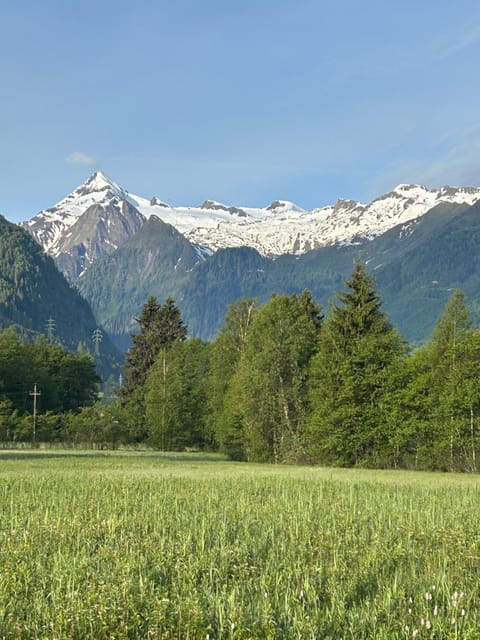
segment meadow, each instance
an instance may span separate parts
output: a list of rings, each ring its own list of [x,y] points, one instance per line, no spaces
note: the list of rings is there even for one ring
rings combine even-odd
[[[11,639],[246,639],[346,639],[447,638],[476,639],[480,637],[480,478],[474,475],[434,474],[416,472],[351,470],[233,463],[214,455],[139,452],[70,452],[37,450],[0,452],[0,638]]]

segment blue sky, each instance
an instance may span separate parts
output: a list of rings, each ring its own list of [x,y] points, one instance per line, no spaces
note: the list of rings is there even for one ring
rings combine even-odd
[[[480,3],[476,0],[362,0],[136,0],[19,0],[0,3],[0,142],[0,210],[9,220],[25,220],[59,200],[98,168],[133,193],[149,197],[155,195],[175,205],[193,205],[209,198],[236,205],[265,206],[274,199],[287,199],[309,209],[346,198],[368,201],[403,182],[480,186]]]

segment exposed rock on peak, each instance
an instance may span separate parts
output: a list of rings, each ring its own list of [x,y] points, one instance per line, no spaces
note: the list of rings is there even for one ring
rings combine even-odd
[[[237,216],[243,217],[247,216],[246,212],[242,209],[236,207],[228,206],[218,202],[211,200],[205,200],[202,204],[200,208],[203,210],[214,211],[224,211]]]

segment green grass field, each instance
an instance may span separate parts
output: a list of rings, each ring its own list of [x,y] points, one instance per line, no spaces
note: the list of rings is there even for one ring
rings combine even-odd
[[[313,639],[480,638],[480,480],[479,476],[288,467],[231,463],[216,456],[160,454],[151,452],[66,452],[36,450],[0,452],[0,638],[82,639],[167,638],[190,639]]]

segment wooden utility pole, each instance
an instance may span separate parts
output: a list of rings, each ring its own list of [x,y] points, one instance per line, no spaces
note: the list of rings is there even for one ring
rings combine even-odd
[[[165,425],[166,411],[166,395],[167,387],[166,389],[167,372],[166,353],[166,349],[164,346],[162,350],[163,358],[163,392],[162,415],[162,451],[165,451],[166,443]]]
[[[32,448],[36,448],[36,434],[37,412],[37,397],[41,395],[41,392],[37,390],[37,385],[35,382],[33,392],[30,392],[30,395],[33,396],[33,420],[32,443]]]

